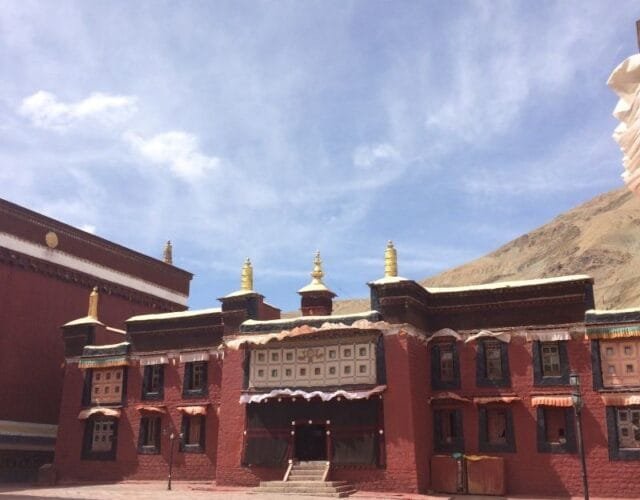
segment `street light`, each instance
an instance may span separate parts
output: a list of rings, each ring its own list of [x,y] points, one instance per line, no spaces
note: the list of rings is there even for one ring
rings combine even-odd
[[[573,389],[571,396],[576,420],[577,439],[578,449],[581,461],[584,500],[589,500],[589,496],[587,472],[584,448],[581,417],[583,404],[580,388],[580,376],[574,372],[569,375],[569,382]]]
[[[181,433],[176,436],[176,434],[172,432],[169,437],[170,441],[170,446],[169,467],[168,482],[167,486],[167,490],[172,490],[172,476],[173,458],[174,442],[177,436],[181,441],[183,437],[183,433]]]

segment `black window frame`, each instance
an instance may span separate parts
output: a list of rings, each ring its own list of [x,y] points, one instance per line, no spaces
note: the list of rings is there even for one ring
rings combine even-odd
[[[569,454],[573,454],[577,453],[577,443],[575,429],[575,413],[573,408],[562,408],[542,405],[537,407],[537,448],[539,453]],[[565,443],[552,443],[547,441],[546,410],[561,410],[564,412],[565,424]]]
[[[513,419],[513,413],[511,408],[506,406],[494,406],[483,406],[479,407],[479,451],[485,452],[512,453],[516,453],[516,444]],[[504,411],[506,416],[506,424],[505,435],[506,443],[502,444],[498,444],[490,443],[488,439],[488,411]]]
[[[102,415],[95,415],[85,419],[85,424],[82,444],[81,459],[87,460],[116,461],[118,438],[118,427],[119,419],[114,417],[106,417]],[[113,436],[111,449],[107,451],[92,451],[94,424],[98,420],[103,421],[107,420],[113,422]]]
[[[462,408],[433,408],[433,448],[434,452],[438,452],[453,453],[457,452],[464,453],[463,417]],[[456,437],[449,443],[445,442],[442,435],[443,419],[446,415],[450,415],[453,414],[454,420],[454,426]]]
[[[208,361],[195,361],[185,363],[183,386],[183,398],[206,396],[208,393]],[[196,365],[203,366],[204,372],[202,384],[200,387],[192,387],[193,370]]]
[[[164,374],[165,368],[163,364],[158,364],[156,365],[148,365],[144,367],[143,377],[142,392],[141,396],[142,400],[164,400]],[[153,376],[153,372],[155,369],[159,369],[159,387],[157,391],[150,390],[150,387]]]
[[[549,386],[560,386],[569,385],[569,378],[570,370],[567,347],[567,340],[563,341],[534,341],[532,349],[534,380],[534,386],[540,387]],[[555,342],[558,346],[559,361],[561,369],[561,375],[557,376],[545,376],[543,368],[542,344]]]
[[[454,389],[459,389],[461,384],[460,376],[459,355],[457,347],[457,343],[454,339],[450,341],[438,341],[431,344],[430,356],[431,362],[431,386],[433,390]],[[440,348],[443,345],[450,345],[452,350],[453,360],[453,379],[449,381],[441,379]]]
[[[606,413],[607,431],[608,443],[609,459],[613,461],[636,461],[640,460],[640,448],[636,449],[626,448],[620,448],[618,434],[618,420],[617,413],[618,409],[629,409],[630,407],[624,407],[606,406]],[[640,406],[634,406],[633,408],[640,409]]]
[[[138,454],[160,454],[161,450],[161,439],[162,417],[158,416],[144,415],[140,418],[138,441]],[[153,420],[156,424],[154,435],[154,442],[152,445],[144,444],[144,439],[148,431],[149,422]]]
[[[510,372],[508,354],[508,343],[495,339],[481,339],[477,341],[476,364],[476,385],[479,387],[511,387]],[[491,379],[487,377],[486,356],[486,342],[497,342],[500,349],[500,355],[502,375],[502,379]]]
[[[180,451],[184,453],[205,453],[206,434],[205,432],[206,424],[206,415],[193,415],[183,414],[181,425],[181,429],[182,437],[180,441]],[[200,419],[200,433],[199,442],[195,444],[191,443],[187,443],[190,427],[192,419]]]
[[[94,370],[99,370],[102,368],[90,368],[85,370],[82,396],[81,403],[83,407],[89,407],[93,405],[100,405],[97,403],[92,403],[92,394],[93,386],[92,388],[93,374]],[[127,397],[128,373],[127,366],[121,366],[122,372],[120,394],[120,402],[114,402],[104,403],[104,406],[126,406]]]

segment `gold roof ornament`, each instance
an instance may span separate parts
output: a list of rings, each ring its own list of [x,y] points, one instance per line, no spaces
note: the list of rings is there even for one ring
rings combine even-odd
[[[249,258],[246,258],[242,269],[241,276],[241,291],[253,291],[253,270],[251,262]]]
[[[163,262],[168,263],[166,264],[171,264],[173,263],[172,254],[172,245],[170,240],[168,240],[165,245],[163,253]]]
[[[385,251],[385,264],[384,277],[397,277],[398,275],[397,256],[397,252],[391,240],[389,240]]]
[[[297,291],[299,293],[311,292],[315,291],[328,292],[333,294],[333,292],[326,287],[322,280],[324,273],[322,269],[322,261],[320,255],[320,251],[316,251],[314,259],[314,265],[313,270],[311,273],[312,280],[309,284]]]
[[[98,287],[94,286],[91,293],[90,292],[89,301],[88,313],[87,315],[89,318],[98,319],[98,304],[99,298]]]
[[[324,275],[322,268],[322,261],[320,255],[320,251],[316,251],[314,262],[314,267],[311,273],[312,280],[311,284],[321,285],[323,284],[322,279]]]

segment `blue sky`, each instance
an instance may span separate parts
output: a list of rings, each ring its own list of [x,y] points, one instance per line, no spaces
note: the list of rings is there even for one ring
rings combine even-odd
[[[0,196],[142,252],[160,257],[165,239],[174,241],[174,264],[195,273],[189,305],[194,308],[216,306],[216,298],[238,289],[241,264],[247,255],[254,262],[255,288],[285,311],[299,306],[296,290],[308,283],[315,249],[322,251],[327,284],[342,298],[368,295],[366,282],[382,276],[384,244],[391,238],[398,249],[400,274],[417,280],[480,256],[599,193],[621,186],[621,154],[610,135],[617,124],[611,113],[617,98],[604,84],[613,67],[637,50],[634,21],[640,17],[638,2],[559,2],[383,1],[37,2],[4,0],[0,12]]]

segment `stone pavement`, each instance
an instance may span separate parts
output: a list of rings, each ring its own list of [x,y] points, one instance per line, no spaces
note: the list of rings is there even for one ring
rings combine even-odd
[[[37,487],[21,484],[9,485],[0,483],[0,500],[31,500],[36,499],[59,500],[170,500],[196,499],[223,500],[306,500],[317,500],[322,497],[254,493],[248,488],[218,487],[211,483],[174,481],[172,491],[167,491],[165,481],[137,481],[111,484],[90,485],[86,484],[49,487]],[[426,495],[395,493],[358,492],[350,497],[355,500],[507,500],[511,499],[526,500],[542,500],[532,497],[506,497],[463,495]],[[592,500],[613,500],[602,498],[592,498]]]

